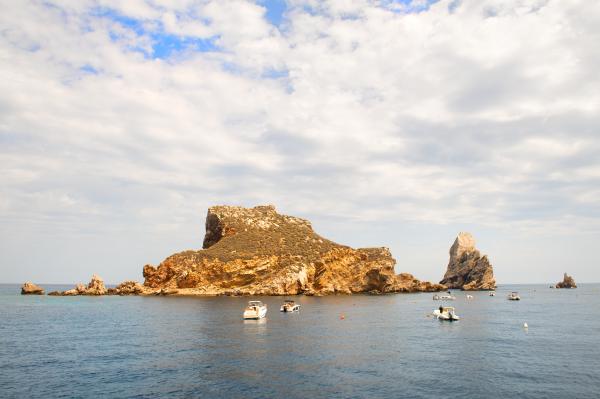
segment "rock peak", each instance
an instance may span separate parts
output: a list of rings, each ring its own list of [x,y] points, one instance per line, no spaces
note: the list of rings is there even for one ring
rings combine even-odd
[[[450,257],[446,273],[440,284],[444,284],[451,288],[467,290],[482,290],[495,289],[495,280],[493,274],[493,269],[486,255],[481,256],[480,252],[476,249],[474,236],[467,232],[460,232],[454,242],[449,251]]]
[[[458,259],[465,253],[469,252],[473,252],[477,251],[475,247],[475,240],[471,233],[467,232],[460,232],[456,238],[454,242],[449,251],[450,261]]]
[[[563,277],[563,281],[560,282],[556,284],[556,288],[577,288],[576,282],[575,281],[572,276],[570,276],[565,272]]]

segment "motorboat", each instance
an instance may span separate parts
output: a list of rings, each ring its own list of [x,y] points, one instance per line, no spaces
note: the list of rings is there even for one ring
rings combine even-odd
[[[449,295],[439,295],[435,294],[433,297],[433,300],[455,300],[456,298],[455,296]]]
[[[267,305],[262,303],[261,301],[249,301],[248,304],[243,313],[243,319],[252,319],[256,320],[261,319],[265,317],[267,312]]]
[[[495,291],[490,291],[489,294],[489,296],[495,296],[496,295]]]
[[[466,297],[467,300],[469,300],[473,299],[473,295],[467,294]]]
[[[460,318],[455,312],[455,308],[453,307],[446,307],[440,306],[440,308],[434,310],[433,312],[433,316],[440,320],[451,321],[456,321],[460,320]]]
[[[284,304],[280,307],[280,311],[283,312],[292,312],[299,311],[301,306],[300,305],[295,303],[295,301],[291,300],[285,300]]]
[[[520,300],[520,296],[519,296],[518,292],[511,292],[508,296],[508,300],[518,301]]]

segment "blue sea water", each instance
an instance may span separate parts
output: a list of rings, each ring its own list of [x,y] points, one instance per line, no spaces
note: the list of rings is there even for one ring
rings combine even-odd
[[[281,297],[260,297],[270,308],[264,321],[241,321],[241,313],[248,297],[70,297],[20,296],[18,285],[0,285],[0,397],[5,398],[113,398],[441,398],[600,398],[600,284],[588,284],[574,290],[557,290],[542,286],[501,286],[495,298],[482,291],[474,293],[474,300],[466,300],[464,292],[455,291],[458,299],[452,303],[463,320],[454,323],[440,322],[427,316],[440,304],[429,293],[368,296],[295,297],[304,306],[299,314],[280,314]],[[517,289],[523,299],[519,302],[507,301],[506,294]],[[71,288],[46,285],[46,290]]]

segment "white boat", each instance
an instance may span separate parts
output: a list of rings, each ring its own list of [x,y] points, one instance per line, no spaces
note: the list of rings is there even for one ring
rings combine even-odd
[[[439,306],[441,307],[433,311],[433,316],[440,320],[452,321],[456,321],[461,320],[459,316],[455,314],[455,308],[453,307],[447,307]]]
[[[518,301],[520,300],[520,296],[519,296],[518,292],[511,292],[508,296],[508,300]]]
[[[455,300],[456,298],[455,296],[449,295],[441,295],[441,296],[436,294],[436,295],[433,296],[433,300]]]
[[[249,301],[248,304],[243,313],[243,319],[261,319],[265,317],[267,312],[267,305],[262,303],[261,301]]]
[[[283,312],[290,312],[299,311],[300,309],[300,305],[295,303],[295,301],[291,300],[285,300],[284,304],[280,307],[280,311]]]
[[[489,294],[489,296],[495,296],[496,295],[495,291],[490,291]]]
[[[473,296],[469,294],[467,294],[466,297],[466,299],[471,300],[469,299],[473,299]]]

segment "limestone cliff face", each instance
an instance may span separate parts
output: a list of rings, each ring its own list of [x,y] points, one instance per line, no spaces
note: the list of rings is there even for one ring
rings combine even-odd
[[[233,295],[292,295],[297,294],[320,295],[340,293],[347,294],[365,292],[377,293],[427,291],[441,291],[444,286],[419,281],[409,274],[396,275],[394,271],[395,260],[387,248],[369,248],[355,249],[337,244],[314,233],[310,221],[277,213],[273,206],[259,206],[252,208],[225,206],[216,206],[209,209],[206,220],[206,232],[203,243],[203,250],[181,252],[168,257],[157,267],[146,265],[143,271],[146,289],[180,294]]]
[[[468,290],[486,290],[495,289],[496,285],[492,267],[486,255],[481,256],[480,252],[475,248],[475,241],[472,235],[466,232],[461,232],[456,239],[451,247],[449,252],[450,258],[447,270],[443,279],[440,283],[446,285],[450,288]]]
[[[556,288],[577,288],[575,281],[572,276],[570,276],[566,273],[564,273],[563,280],[563,281],[556,284]]]

